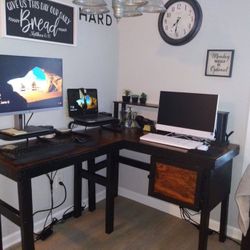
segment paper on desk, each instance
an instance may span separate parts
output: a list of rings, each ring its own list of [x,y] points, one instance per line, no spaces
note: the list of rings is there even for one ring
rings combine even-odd
[[[5,129],[1,130],[2,133],[14,136],[26,134],[27,132],[23,130],[19,130],[12,128],[7,128],[9,129]]]
[[[236,193],[236,202],[238,206],[239,212],[238,219],[239,227],[245,237],[249,227],[249,222],[250,202],[250,164],[249,164],[243,175],[241,179],[238,187]]]

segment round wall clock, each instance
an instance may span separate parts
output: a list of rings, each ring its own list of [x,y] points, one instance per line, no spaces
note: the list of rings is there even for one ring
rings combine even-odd
[[[166,12],[160,14],[158,21],[158,26],[160,34],[164,41],[172,45],[181,45],[185,44],[193,39],[198,32],[201,26],[202,20],[202,12],[201,8],[199,4],[196,0],[170,0],[165,4]]]

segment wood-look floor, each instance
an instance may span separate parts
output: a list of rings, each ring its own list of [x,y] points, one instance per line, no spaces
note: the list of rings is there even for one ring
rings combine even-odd
[[[55,226],[53,235],[45,241],[38,241],[35,245],[36,250],[196,250],[198,247],[198,230],[188,223],[175,217],[127,199],[118,196],[115,202],[115,217],[114,232],[109,235],[105,234],[104,227],[105,202],[103,201],[97,205],[97,210],[91,213],[86,210],[80,218],[76,219],[72,218],[61,224]],[[218,242],[218,234],[209,235],[208,246],[208,250],[239,250],[240,246],[228,239],[225,243]],[[21,250],[20,245],[8,249],[11,250]]]

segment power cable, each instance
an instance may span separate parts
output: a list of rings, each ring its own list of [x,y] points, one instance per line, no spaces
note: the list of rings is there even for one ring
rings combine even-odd
[[[33,216],[39,213],[43,212],[47,212],[49,211],[48,215],[46,216],[42,231],[39,233],[34,233],[34,234],[36,237],[35,241],[40,239],[44,240],[48,237],[53,233],[53,230],[52,229],[55,224],[58,223],[58,219],[53,217],[53,210],[59,207],[66,201],[67,197],[67,191],[66,187],[63,182],[60,181],[59,184],[60,185],[64,188],[64,197],[63,201],[58,204],[59,205],[54,206],[53,187],[54,180],[57,173],[57,171],[53,174],[54,173],[46,174],[46,175],[49,180],[50,185],[51,201],[51,207],[47,209],[39,210],[34,213],[33,212]],[[48,221],[49,217],[51,217],[51,221],[50,224],[46,225]]]
[[[200,225],[200,224],[193,220],[191,217],[196,215],[200,214],[200,212],[194,213],[193,214],[187,209],[180,206],[180,215],[182,219],[183,219],[194,226],[198,229],[199,229]],[[227,236],[225,237],[238,245],[240,245],[242,244],[238,241],[230,237]],[[217,231],[213,230],[208,228],[208,234],[210,235],[214,233],[219,234]]]

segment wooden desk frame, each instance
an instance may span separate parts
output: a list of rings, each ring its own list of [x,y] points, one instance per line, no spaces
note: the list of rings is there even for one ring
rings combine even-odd
[[[89,210],[94,212],[96,205],[96,192],[95,187],[96,183],[100,184],[106,187],[106,196],[105,233],[111,233],[114,228],[114,201],[115,197],[118,193],[118,185],[119,163],[123,163],[137,168],[149,171],[152,164],[150,164],[120,156],[119,149],[127,149],[152,155],[156,157],[163,157],[173,160],[179,159],[188,166],[197,166],[201,168],[203,197],[200,204],[201,215],[198,250],[207,250],[208,227],[210,211],[221,202],[220,236],[219,237],[220,241],[225,241],[226,237],[226,231],[229,196],[231,181],[232,160],[239,152],[239,146],[235,145],[229,145],[218,152],[211,156],[197,152],[188,152],[181,150],[173,150],[173,148],[157,144],[140,142],[138,137],[142,134],[136,130],[131,129],[121,133],[115,133],[98,129],[94,129],[89,132],[98,142],[98,146],[88,147],[78,145],[75,150],[69,152],[70,156],[63,155],[32,162],[23,165],[15,164],[10,160],[0,155],[0,173],[17,182],[19,211],[0,199],[0,224],[2,215],[7,218],[20,227],[22,240],[22,250],[34,250],[33,232],[32,199],[32,195],[31,178],[72,165],[74,166],[74,216],[78,218],[81,214],[82,186],[82,178],[88,179],[88,185]],[[215,174],[214,169],[217,169],[216,174],[218,178],[225,174],[225,168],[227,177],[225,181],[226,187],[223,192],[212,199],[211,194],[216,187],[218,182],[211,176]],[[95,164],[95,158],[102,155],[107,155],[106,160]],[[106,168],[106,177],[97,174],[96,172],[102,168]],[[87,161],[88,165],[87,170],[82,169],[82,162]],[[0,225],[0,250],[2,250],[2,234]]]

